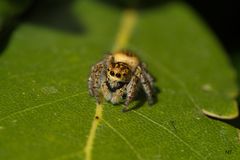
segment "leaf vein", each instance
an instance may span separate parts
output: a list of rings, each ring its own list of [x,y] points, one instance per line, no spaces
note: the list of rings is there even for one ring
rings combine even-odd
[[[116,131],[118,130],[114,128],[110,123],[103,119],[103,121],[107,126],[113,130],[113,132],[117,134],[129,147],[134,153],[137,157],[139,160],[143,160],[143,158],[141,156],[136,150],[133,146],[126,138],[127,137],[125,137],[118,131]]]
[[[7,119],[13,117],[11,116],[15,116],[26,112],[31,111],[35,109],[36,109],[46,106],[62,101],[68,100],[69,99],[80,95],[83,94],[88,93],[85,91],[80,93],[79,93],[69,96],[58,99],[47,103],[45,103],[38,105],[26,108],[22,110],[17,111],[9,114],[9,115],[6,116],[1,118],[0,121],[1,122]]]
[[[143,114],[133,110],[134,113],[142,117],[151,122],[159,127],[163,129],[172,135],[186,146],[199,157],[202,159],[206,159],[205,157],[193,148],[186,142],[173,132],[164,126],[157,122],[153,120],[147,116]]]

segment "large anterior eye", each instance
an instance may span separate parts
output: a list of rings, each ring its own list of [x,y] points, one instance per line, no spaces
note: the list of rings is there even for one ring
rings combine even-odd
[[[113,76],[114,76],[114,72],[112,71],[110,71],[110,75]]]
[[[117,72],[116,77],[120,78],[122,76],[120,75],[122,74],[118,73]]]

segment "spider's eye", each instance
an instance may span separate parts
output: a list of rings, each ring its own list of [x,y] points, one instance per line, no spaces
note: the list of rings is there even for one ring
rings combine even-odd
[[[117,72],[116,77],[120,78],[122,76],[120,75],[122,74],[118,73]]]
[[[112,71],[110,71],[110,75],[113,76],[114,76],[114,72]]]
[[[124,73],[123,76],[126,77],[127,75],[128,74]]]

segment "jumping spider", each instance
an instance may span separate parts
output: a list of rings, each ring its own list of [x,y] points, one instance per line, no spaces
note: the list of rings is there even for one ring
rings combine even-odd
[[[135,97],[141,87],[147,95],[148,103],[151,104],[153,103],[153,79],[146,69],[146,65],[140,61],[138,57],[129,51],[119,51],[108,55],[101,61],[96,64],[91,68],[91,73],[88,82],[89,91],[90,95],[95,97],[99,104],[101,100],[101,94],[108,101],[114,104],[118,104],[119,103],[124,102],[125,107],[124,107],[123,111],[126,110],[129,104]]]

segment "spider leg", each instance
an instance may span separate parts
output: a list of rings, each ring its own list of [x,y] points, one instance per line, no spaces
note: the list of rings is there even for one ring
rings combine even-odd
[[[131,79],[128,85],[127,86],[127,95],[125,103],[126,108],[127,107],[131,101],[135,98],[138,88],[139,81],[141,73],[141,71],[140,67],[137,67],[134,73],[134,74]]]
[[[102,61],[96,64],[97,65],[92,66],[91,71],[91,73],[88,80],[88,86],[90,95],[96,97],[97,103],[100,103],[100,93],[99,95],[100,90],[99,90],[101,83],[101,77],[104,71],[104,62]]]
[[[107,81],[104,81],[101,85],[101,91],[104,97],[107,101],[110,101],[112,97],[112,94],[109,89],[107,85]]]
[[[107,65],[108,67],[114,60],[113,56],[111,55],[113,54],[109,54],[103,59],[105,60],[103,60],[105,65],[105,69],[107,69]]]
[[[146,68],[146,64],[144,63],[141,64],[142,70],[142,74],[144,74],[146,78],[149,82],[153,88],[153,86],[154,78],[147,72]]]
[[[147,96],[148,102],[149,104],[153,104],[153,79],[149,73],[148,74],[146,70],[143,66],[141,69],[141,71],[142,71],[140,75],[140,80],[143,88]]]
[[[101,85],[101,84],[105,82],[106,80],[106,70],[108,66],[113,60],[113,56],[110,54],[104,58],[105,59],[101,61],[93,66],[92,65],[91,72],[91,73],[89,77],[88,82],[89,93],[90,95],[95,97],[98,104],[99,102],[100,104],[100,95],[101,89],[100,91]]]

